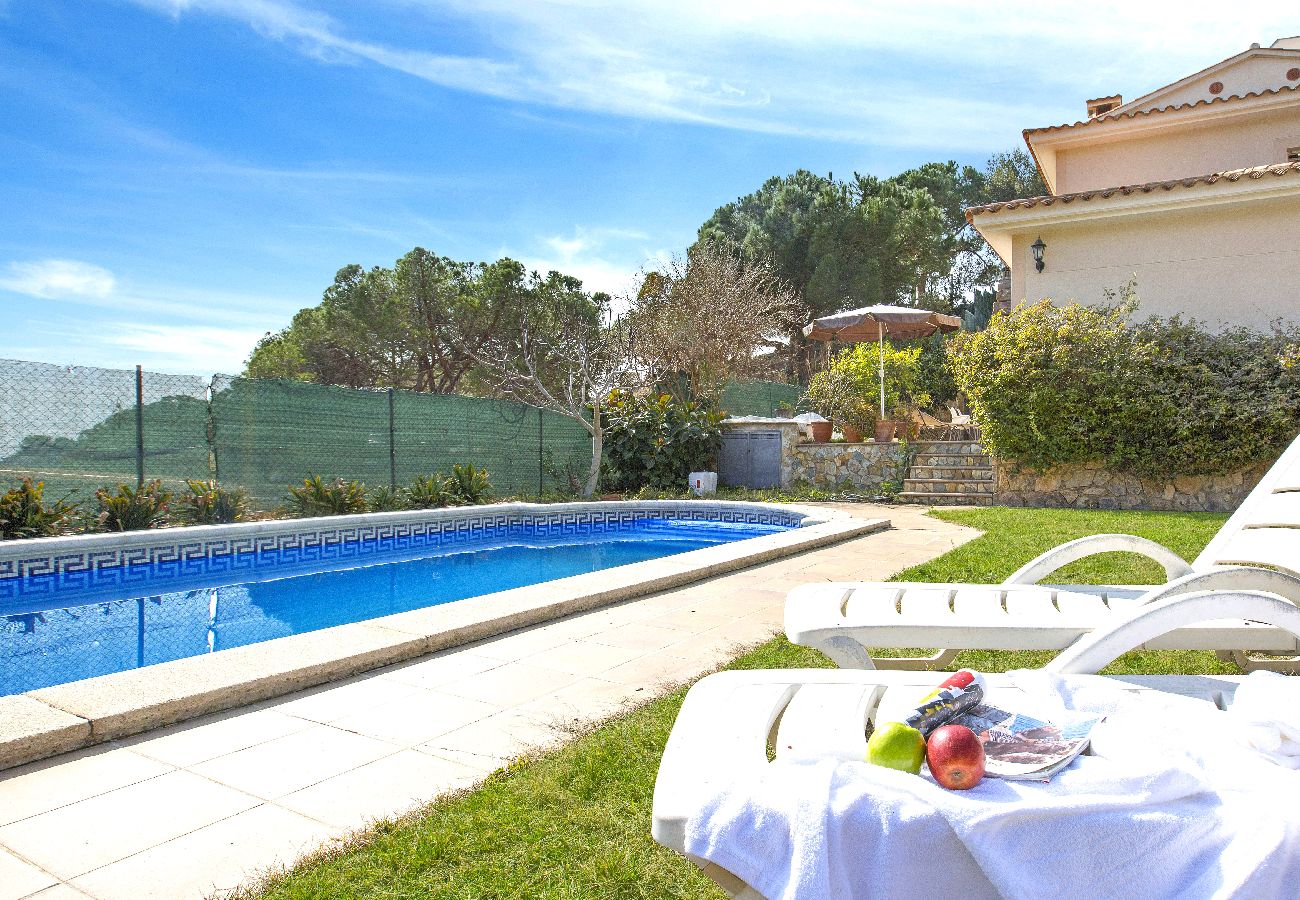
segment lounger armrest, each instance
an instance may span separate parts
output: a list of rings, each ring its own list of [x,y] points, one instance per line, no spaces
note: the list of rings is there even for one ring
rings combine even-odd
[[[1177,579],[1192,572],[1190,565],[1179,556],[1158,543],[1138,536],[1119,534],[1099,534],[1070,541],[1044,553],[1024,565],[1004,581],[1003,585],[1024,584],[1035,584],[1061,567],[1096,554],[1107,552],[1132,552],[1148,557],[1161,565],[1164,569],[1168,580]]]
[[[1141,603],[1149,603],[1169,597],[1204,591],[1263,591],[1278,595],[1300,606],[1300,578],[1280,571],[1246,566],[1224,566],[1187,574],[1150,589],[1141,598]]]
[[[857,586],[850,583],[811,583],[796,587],[788,593],[784,613],[784,631],[792,642],[817,649],[830,658],[841,668],[858,669],[875,669],[874,662],[864,647],[852,638],[838,633],[838,627],[844,620],[844,602]]]
[[[1300,607],[1288,600],[1269,592],[1244,590],[1226,591],[1211,590],[1168,597],[1137,607],[1131,612],[1121,616],[1110,626],[1082,636],[1045,666],[1044,670],[1065,674],[1094,674],[1123,654],[1171,631],[1208,621],[1237,618],[1279,627],[1300,638]]]

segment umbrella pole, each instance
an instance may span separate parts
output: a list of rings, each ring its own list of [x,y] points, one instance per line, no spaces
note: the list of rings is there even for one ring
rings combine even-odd
[[[879,341],[879,353],[878,357],[879,365],[880,395],[880,416],[882,421],[886,418],[885,405],[885,390],[883,356],[883,322],[878,321]]]

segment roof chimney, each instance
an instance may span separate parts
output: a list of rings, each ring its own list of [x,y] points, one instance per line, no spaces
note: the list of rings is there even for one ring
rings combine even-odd
[[[1111,96],[1093,99],[1086,101],[1088,119],[1095,119],[1108,113],[1122,105],[1122,95]]]

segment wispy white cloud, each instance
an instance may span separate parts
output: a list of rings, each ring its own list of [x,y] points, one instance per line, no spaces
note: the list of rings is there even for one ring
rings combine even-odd
[[[0,277],[0,290],[28,297],[68,304],[184,320],[202,320],[227,324],[258,324],[275,318],[276,310],[293,312],[301,305],[290,298],[256,296],[225,290],[210,290],[177,285],[124,283],[109,269],[87,262],[69,259],[40,259],[31,261],[10,261]]]
[[[71,364],[128,369],[141,364],[147,371],[203,376],[215,374],[238,374],[253,347],[265,331],[247,327],[223,327],[215,325],[144,324],[116,319],[90,322],[80,319],[62,317],[26,323],[33,334],[39,334],[42,341],[14,348],[14,357],[61,364]]]
[[[773,0],[637,0],[612,4],[584,0],[394,0],[367,5],[367,35],[383,32],[373,24],[389,12],[428,24],[378,39],[356,37],[359,27],[293,0],[135,0],[174,17],[199,13],[241,20],[259,33],[328,63],[375,64],[451,88],[548,106],[878,145],[907,146],[943,145],[955,150],[1000,149],[1019,128],[1072,116],[1083,98],[1114,89],[1138,94],[1261,40],[1296,30],[1286,10],[1263,0],[1242,0],[1228,18],[1220,10],[1163,2],[1041,3],[1032,9],[944,0],[922,5],[823,0],[794,4]],[[442,26],[449,18],[482,37],[472,53],[421,49],[444,42]]]
[[[543,273],[554,270],[579,278],[587,291],[603,291],[616,298],[625,297],[635,290],[640,270],[668,258],[668,251],[653,246],[649,235],[642,230],[616,227],[589,227],[577,226],[568,234],[545,235],[537,239],[538,250],[532,253],[516,254],[506,247],[500,254],[518,258],[527,268]]]
[[[105,268],[81,261],[65,259],[42,259],[28,262],[10,262],[7,268],[8,274],[0,278],[0,289],[42,299],[79,299],[104,300],[113,293],[116,282],[112,273]]]
[[[120,351],[121,358],[131,358],[143,365],[165,372],[201,374],[219,373],[236,374],[242,370],[244,362],[264,332],[254,328],[226,328],[214,326],[146,325],[131,323],[111,323],[100,330],[105,344]]]

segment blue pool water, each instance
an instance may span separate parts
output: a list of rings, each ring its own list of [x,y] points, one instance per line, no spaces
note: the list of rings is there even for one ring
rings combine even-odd
[[[213,558],[178,567],[127,570],[110,567],[73,576],[31,575],[0,601],[0,696],[459,600],[503,590],[786,530],[790,526],[656,519],[592,527],[578,526],[561,534],[527,525],[477,531],[469,540],[379,540],[338,546],[328,559],[304,559],[302,552],[257,553],[254,558]]]

